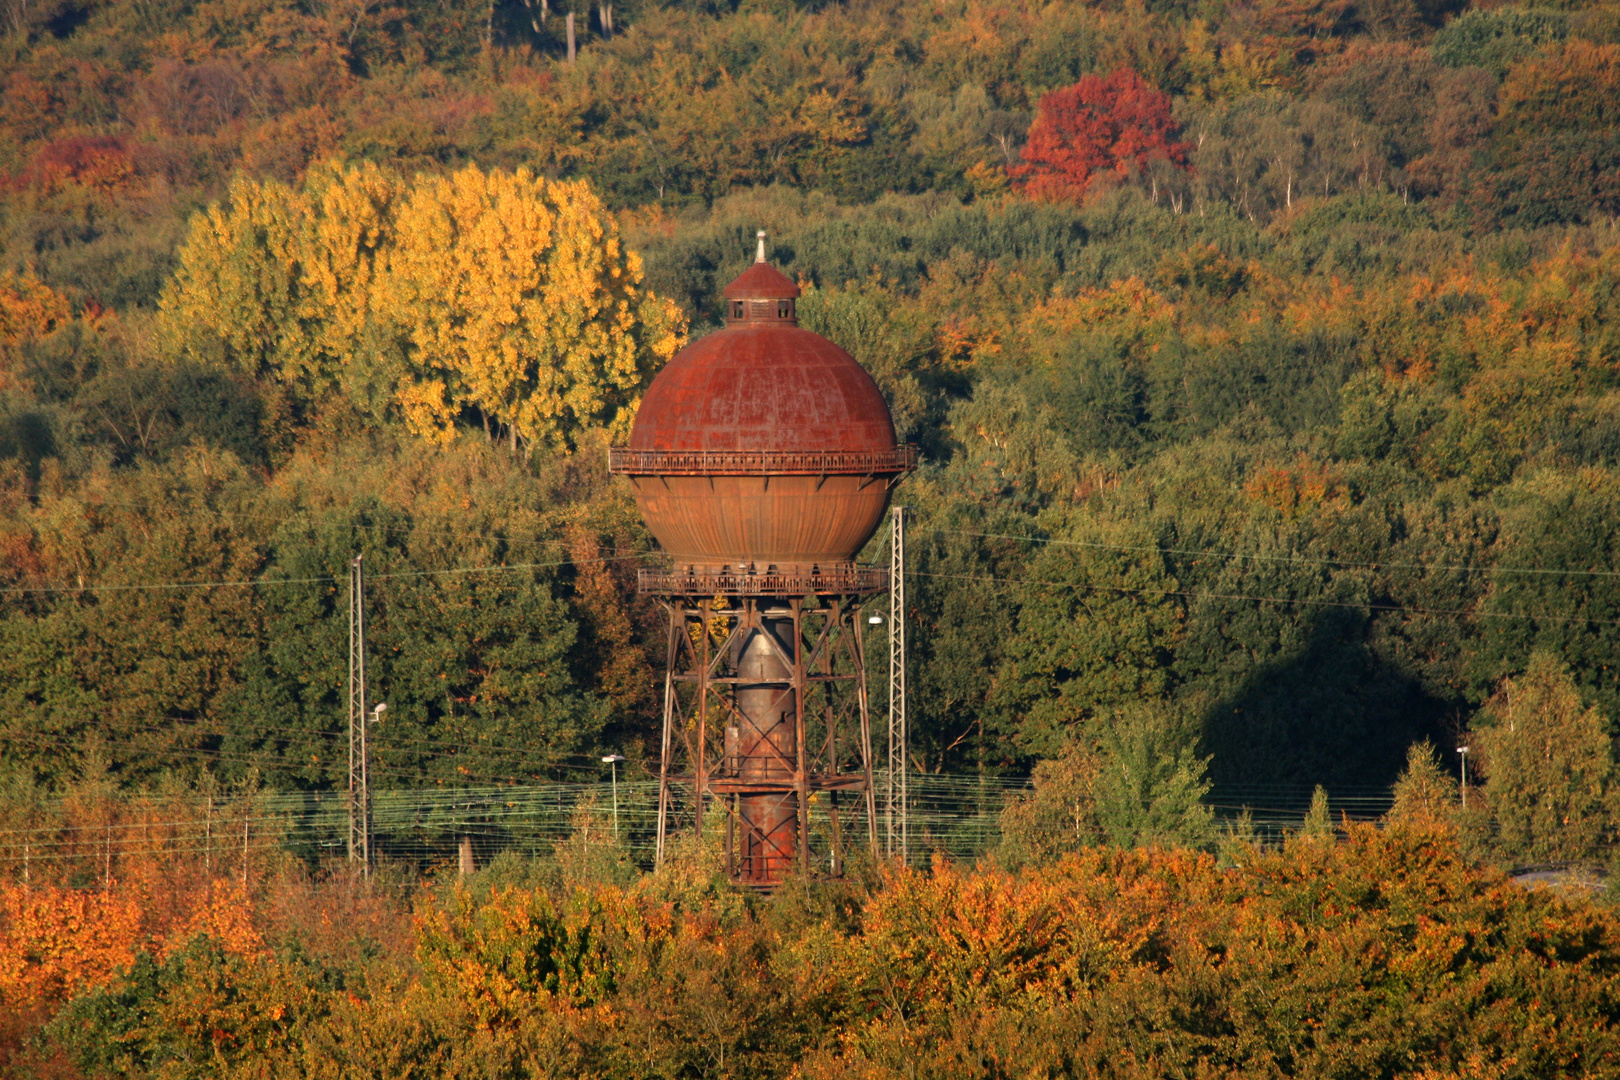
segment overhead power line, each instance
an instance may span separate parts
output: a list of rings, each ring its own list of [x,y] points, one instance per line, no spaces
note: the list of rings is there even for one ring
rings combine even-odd
[[[1342,601],[1318,598],[1279,597],[1245,594],[1231,594],[1170,589],[1146,589],[1033,579],[916,571],[907,571],[908,576],[953,579],[1014,586],[1034,586],[1102,594],[1167,597],[1172,596],[1195,600],[1220,600],[1278,604],[1472,618],[1512,619],[1595,625],[1620,625],[1620,619],[1606,619],[1578,616],[1565,616],[1536,613],[1473,611],[1465,609],[1438,609],[1379,603],[1375,601]]]
[[[488,764],[513,770],[509,772],[457,767],[453,775],[437,772],[425,763],[410,765],[388,763],[382,767],[389,779],[423,783],[454,792],[467,790],[464,785],[483,782],[513,785],[532,784],[547,774],[562,770],[577,773],[600,773],[600,765],[571,764],[565,761],[537,761],[531,770],[513,768],[521,760],[518,753],[502,752],[491,755]],[[163,759],[177,759],[203,765],[211,763],[228,763],[246,768],[272,769],[279,774],[295,774],[312,763],[273,752],[257,753],[236,752],[206,747],[161,747],[151,751],[151,756]],[[14,733],[0,737],[0,741],[60,749],[61,737],[39,737]],[[322,763],[321,772],[335,778],[341,770],[334,741],[331,761]],[[432,753],[431,748],[416,752],[425,756]]]
[[[222,721],[170,715],[149,716],[136,725],[116,725],[104,718],[88,718],[82,721],[86,725],[107,729],[122,738],[144,734],[175,733],[225,737],[233,735],[250,739],[280,735],[314,741],[330,740],[335,747],[344,735],[339,726],[327,729],[254,720],[246,727],[229,727]],[[414,739],[401,737],[388,730],[374,737],[379,747],[400,749],[420,747],[430,751],[460,750],[496,757],[522,757],[526,760],[534,760],[532,748],[497,742],[471,743],[431,738]],[[600,754],[582,753],[554,753],[547,757],[547,767],[579,768],[600,772]],[[6,733],[0,730],[0,740],[16,738],[54,742],[56,737],[48,733]],[[570,759],[578,761],[579,765],[564,764]]]
[[[351,521],[334,522],[346,531],[387,535],[434,535],[487,540],[498,543],[559,547],[567,546],[565,541],[535,537],[525,537],[463,529],[440,528],[422,524],[419,517],[398,525],[362,524]],[[313,526],[319,523],[306,512],[287,514],[254,513],[205,506],[207,513],[214,517],[235,520],[266,521],[281,525],[301,524]],[[158,506],[148,503],[130,502],[98,498],[93,500],[81,500],[80,505],[87,509],[110,507],[167,515],[172,513],[172,506]]]
[[[258,739],[267,733],[314,740],[341,740],[343,733],[340,725],[325,729],[314,727],[254,720],[246,727],[227,727],[223,720],[162,714],[134,717],[131,724],[115,726],[113,722],[104,718],[90,717],[82,720],[82,724],[109,729],[122,739],[149,733],[184,733],[222,736],[239,735]],[[470,751],[506,753],[528,752],[526,748],[502,743],[469,743],[435,739],[413,739],[393,736],[384,732],[378,745],[397,747],[421,746],[437,750],[462,749]],[[555,753],[554,760],[574,759],[590,764],[591,769],[599,768],[599,755],[583,753]],[[0,740],[14,738],[51,740],[57,737],[51,733],[7,732],[0,730]]]
[[[1013,534],[993,533],[933,527],[932,532],[1060,546],[1140,553],[1170,554],[1219,559],[1305,564],[1379,570],[1403,569],[1450,573],[1552,575],[1620,578],[1620,571],[1561,568],[1432,564],[1409,562],[1358,561],[1314,557],[1296,554],[1280,555],[1245,554],[1237,552],[1179,548],[1150,545],[1124,545]]]
[[[929,532],[1054,546],[1256,562],[1333,566],[1351,569],[1406,570],[1487,575],[1504,574],[1620,578],[1620,571],[1541,567],[1515,567],[1344,560],[1294,554],[1270,555],[1149,545],[1130,545],[934,527]],[[337,584],[339,579],[334,575],[313,577],[183,581],[0,588],[0,595],[27,595],[261,587],[312,584]],[[495,573],[636,561],[661,555],[653,550],[580,559],[568,558],[545,562],[510,563],[397,571],[369,575],[374,580]],[[1440,614],[1480,615],[1495,618],[1558,618],[1545,616],[1424,609],[1384,605],[1381,609]],[[1314,603],[1332,606],[1363,607],[1370,605],[1338,604],[1329,601],[1203,593],[1210,598],[1261,600],[1284,603]],[[910,576],[951,576],[910,571]],[[1566,617],[1559,621],[1593,621]],[[1014,580],[985,578],[979,580]]]
[[[19,595],[95,592],[155,591],[338,583],[336,575],[304,578],[275,578],[104,585],[95,583],[71,586],[11,587],[0,589],[0,594]],[[645,552],[631,555],[596,557],[585,559],[565,559],[549,562],[498,564],[413,571],[402,571],[369,575],[372,580],[505,572],[539,569],[551,569],[569,565],[584,565],[637,560],[657,553]]]

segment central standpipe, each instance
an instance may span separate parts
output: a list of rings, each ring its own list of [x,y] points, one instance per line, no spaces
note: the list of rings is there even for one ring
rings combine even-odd
[[[760,611],[757,629],[747,637],[738,660],[735,699],[735,769],[739,787],[755,790],[737,797],[737,878],[752,883],[775,882],[791,868],[799,851],[799,726],[792,655],[794,631],[792,620],[770,617],[777,612]]]

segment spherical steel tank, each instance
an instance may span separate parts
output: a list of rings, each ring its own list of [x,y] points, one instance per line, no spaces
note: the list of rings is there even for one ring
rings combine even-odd
[[[800,288],[761,259],[725,289],[727,326],[687,346],[657,375],[644,397],[627,446],[613,451],[612,470],[632,478],[641,515],[681,573],[781,572],[808,573],[853,562],[887,510],[893,480],[912,468],[912,448],[898,446],[889,410],[875,382],[850,354],[829,340],[797,326],[795,307]]]

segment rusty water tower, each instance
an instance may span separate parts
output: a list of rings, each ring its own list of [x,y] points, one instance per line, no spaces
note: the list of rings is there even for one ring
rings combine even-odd
[[[661,862],[670,830],[683,818],[701,831],[705,805],[724,808],[727,869],[739,883],[770,887],[792,868],[829,864],[836,873],[849,836],[863,830],[876,848],[877,826],[862,624],[863,604],[889,591],[889,569],[856,565],[855,558],[883,520],[895,484],[916,465],[915,448],[898,444],[887,405],[870,375],[844,349],[796,324],[797,285],[766,262],[762,232],[756,262],[725,289],[727,325],[687,346],[656,376],[644,397],[627,446],[610,450],[610,470],[631,480],[643,519],[672,562],[670,570],[642,570],[640,590],[658,597],[669,610],[657,846]],[[861,820],[840,822],[840,801]]]

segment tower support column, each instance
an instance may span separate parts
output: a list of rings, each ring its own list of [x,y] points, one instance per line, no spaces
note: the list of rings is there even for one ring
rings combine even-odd
[[[667,856],[670,831],[687,824],[700,831],[706,809],[721,808],[725,816],[725,859],[729,874],[737,883],[769,889],[793,872],[843,871],[847,844],[863,841],[877,857],[876,805],[864,647],[860,632],[863,604],[887,591],[883,571],[848,568],[814,576],[811,584],[843,587],[797,595],[764,590],[773,582],[718,574],[688,594],[658,591],[661,575],[645,575],[642,584],[660,595],[670,615],[658,828],[660,862]],[[839,798],[859,797],[864,814],[841,821],[837,812]]]

